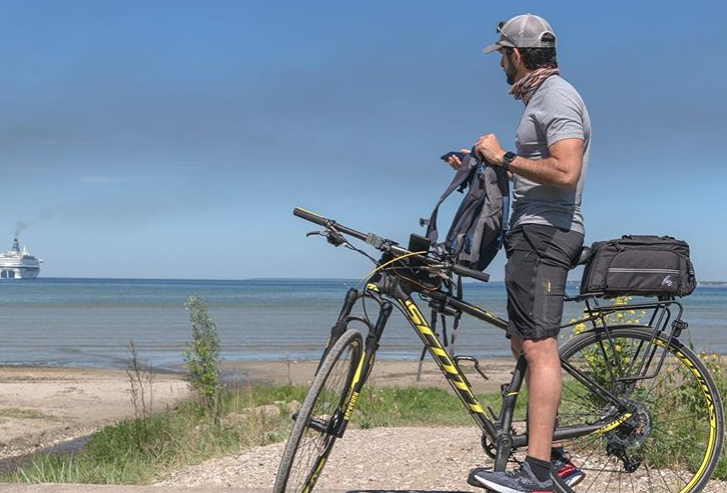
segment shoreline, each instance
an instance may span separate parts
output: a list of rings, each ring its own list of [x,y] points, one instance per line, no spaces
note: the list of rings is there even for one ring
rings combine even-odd
[[[320,358],[280,359],[258,359],[220,360],[219,367],[227,383],[292,383],[298,385],[309,384]],[[38,373],[49,374],[55,372],[60,375],[78,373],[96,377],[123,378],[127,383],[126,369],[115,367],[103,367],[68,364],[22,364],[0,364],[0,408],[3,401],[2,383],[6,380],[8,375],[18,375]],[[419,358],[377,358],[370,378],[385,384],[398,386],[417,383],[415,378],[419,365]],[[508,374],[514,366],[514,359],[502,356],[486,356],[478,358],[486,374],[488,369],[496,375],[506,370]],[[174,365],[152,366],[153,373],[174,380],[183,380],[187,370],[182,362]],[[433,360],[428,354],[422,363],[422,379],[436,384],[436,375],[440,377],[445,387],[449,387]],[[462,370],[469,376],[478,374],[466,366]]]

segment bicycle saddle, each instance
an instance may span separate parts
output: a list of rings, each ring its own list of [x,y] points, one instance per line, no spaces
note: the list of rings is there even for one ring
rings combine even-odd
[[[575,266],[579,265],[583,265],[587,264],[590,260],[592,255],[592,250],[590,247],[584,246],[581,251],[579,258],[575,265]]]

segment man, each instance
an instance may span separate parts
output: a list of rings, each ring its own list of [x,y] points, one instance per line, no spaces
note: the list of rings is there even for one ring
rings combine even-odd
[[[529,393],[528,412],[528,455],[521,468],[508,472],[493,472],[483,468],[473,469],[468,480],[469,484],[504,493],[552,491],[551,466],[570,486],[583,479],[584,474],[567,459],[561,447],[552,448],[552,437],[562,385],[557,339],[563,308],[563,298],[568,270],[577,262],[583,244],[584,230],[581,212],[581,195],[588,161],[590,140],[590,123],[587,110],[578,92],[560,76],[556,58],[556,37],[548,22],[537,16],[525,13],[498,25],[499,40],[485,49],[484,53],[499,52],[511,94],[526,105],[516,133],[516,153],[505,150],[493,134],[480,136],[474,150],[490,163],[505,167],[511,174],[514,184],[511,228],[506,239],[507,266],[505,276],[508,295],[509,336],[513,353],[517,356],[523,353],[528,363],[526,381]],[[450,165],[456,168],[460,164],[458,159],[450,158]]]

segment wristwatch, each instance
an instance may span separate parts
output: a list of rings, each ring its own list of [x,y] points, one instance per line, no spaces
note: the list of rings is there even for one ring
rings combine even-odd
[[[506,151],[503,157],[502,164],[501,164],[504,169],[507,170],[512,161],[517,157],[516,153],[510,151]]]

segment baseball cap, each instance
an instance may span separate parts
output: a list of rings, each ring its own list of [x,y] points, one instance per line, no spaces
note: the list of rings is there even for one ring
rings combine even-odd
[[[529,13],[514,17],[506,22],[498,23],[497,30],[499,37],[495,43],[488,46],[482,51],[485,53],[490,53],[504,47],[531,48],[556,48],[556,38],[552,28],[545,19]],[[545,34],[551,35],[543,39]]]

